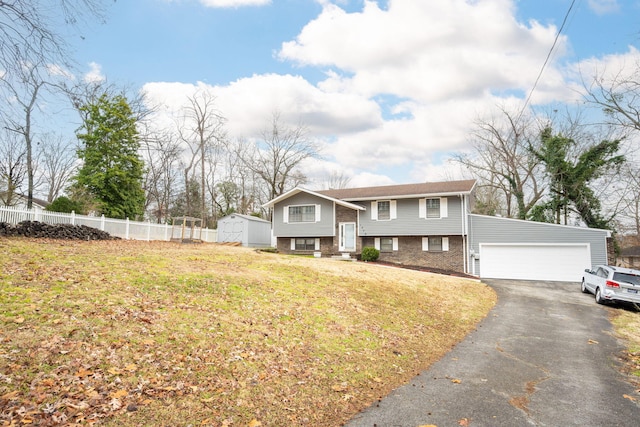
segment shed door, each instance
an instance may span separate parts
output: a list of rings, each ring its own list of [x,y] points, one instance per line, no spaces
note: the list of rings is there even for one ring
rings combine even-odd
[[[218,242],[222,243],[233,242],[243,242],[244,221],[242,219],[234,218],[230,218],[219,224],[218,231]]]
[[[485,278],[492,278],[526,280],[538,280],[580,282],[584,268],[591,268],[590,247],[588,243],[583,244],[480,244],[480,277]]]

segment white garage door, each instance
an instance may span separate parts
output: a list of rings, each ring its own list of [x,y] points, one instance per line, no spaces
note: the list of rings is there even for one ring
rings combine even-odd
[[[589,244],[480,244],[480,276],[484,278],[498,278],[507,279],[563,281],[580,282],[584,269],[591,266],[590,248]]]

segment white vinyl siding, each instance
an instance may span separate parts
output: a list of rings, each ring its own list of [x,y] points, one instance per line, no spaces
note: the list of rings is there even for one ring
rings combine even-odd
[[[427,198],[419,200],[419,217],[428,219],[443,218],[448,217],[448,200],[445,196],[445,198]]]

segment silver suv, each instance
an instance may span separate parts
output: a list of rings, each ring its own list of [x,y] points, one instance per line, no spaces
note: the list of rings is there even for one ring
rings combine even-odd
[[[595,300],[598,304],[602,304],[607,301],[622,301],[640,304],[640,271],[626,268],[611,266],[600,265],[595,267],[595,270],[586,269],[583,275],[581,289],[583,293],[592,292],[595,296]]]

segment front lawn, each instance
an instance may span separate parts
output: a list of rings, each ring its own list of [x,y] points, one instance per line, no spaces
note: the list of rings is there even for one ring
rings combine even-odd
[[[278,255],[241,248],[206,244],[187,245],[165,242],[103,241],[89,242],[0,238],[0,425],[52,425],[72,423],[124,426],[158,425],[229,426],[339,425],[443,356],[481,320],[495,304],[496,294],[487,286],[476,281],[368,264]]]

